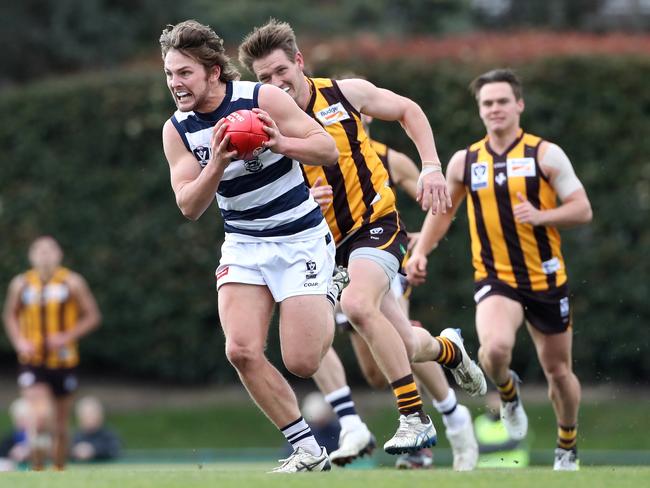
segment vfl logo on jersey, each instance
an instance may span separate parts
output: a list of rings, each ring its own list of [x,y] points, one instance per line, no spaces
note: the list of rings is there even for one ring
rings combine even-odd
[[[488,187],[488,162],[476,162],[471,165],[471,189],[473,191]]]
[[[527,177],[536,175],[535,162],[534,158],[527,157],[529,158],[515,158],[507,160],[507,177]]]
[[[344,109],[343,104],[339,102],[315,113],[316,118],[325,126],[328,126],[341,121],[349,119],[350,117],[346,110]]]
[[[206,166],[210,158],[210,149],[206,147],[202,146],[197,146],[192,152],[202,168]]]
[[[506,176],[503,172],[499,172],[495,178],[495,182],[500,186],[502,186],[505,181],[507,181],[507,177]]]
[[[307,280],[314,279],[317,277],[317,266],[315,262],[310,260],[306,262],[306,269],[307,271],[305,276]]]

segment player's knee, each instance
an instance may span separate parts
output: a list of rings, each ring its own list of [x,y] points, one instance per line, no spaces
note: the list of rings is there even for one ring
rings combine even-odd
[[[548,382],[551,385],[565,382],[570,379],[573,374],[571,368],[569,364],[565,362],[558,362],[556,363],[544,365],[544,372]]]
[[[354,324],[358,328],[363,328],[374,311],[370,301],[365,297],[358,294],[344,294],[341,299],[341,308],[343,312],[348,318],[350,322]]]
[[[289,372],[298,377],[303,378],[310,378],[316,373],[320,365],[320,359],[316,356],[312,356],[302,355],[298,357],[285,358],[284,361],[285,366]]]
[[[481,364],[488,368],[492,366],[502,365],[506,365],[510,363],[511,355],[511,349],[506,344],[500,343],[495,341],[481,345],[480,352],[480,358]]]
[[[226,347],[226,356],[230,363],[239,371],[244,371],[249,368],[255,366],[263,357],[263,352],[245,345],[232,342],[227,342]]]

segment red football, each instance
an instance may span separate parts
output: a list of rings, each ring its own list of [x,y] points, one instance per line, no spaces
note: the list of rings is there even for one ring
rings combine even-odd
[[[229,114],[226,118],[227,127],[224,135],[230,135],[230,140],[228,150],[237,152],[237,158],[244,160],[249,160],[255,158],[263,149],[263,142],[268,141],[270,136],[263,130],[264,125],[254,112],[250,110],[239,110]]]

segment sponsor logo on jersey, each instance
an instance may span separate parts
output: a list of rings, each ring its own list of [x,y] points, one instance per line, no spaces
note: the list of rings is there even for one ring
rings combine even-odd
[[[325,126],[328,126],[341,121],[349,119],[350,117],[348,113],[340,102],[329,106],[315,113],[316,118]]]
[[[499,172],[495,178],[495,182],[500,186],[502,186],[504,182],[508,181],[507,180],[505,173],[501,172]]]
[[[535,161],[534,158],[526,157],[528,158],[513,158],[507,160],[507,177],[531,177],[536,175]]]
[[[476,162],[471,165],[471,188],[473,191],[488,187],[488,162]]]
[[[546,261],[542,262],[542,270],[546,275],[551,274],[556,272],[560,270],[561,266],[560,260],[556,257],[554,257]]]

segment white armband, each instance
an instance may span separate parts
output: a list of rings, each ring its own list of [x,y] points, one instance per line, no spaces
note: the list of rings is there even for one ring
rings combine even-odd
[[[557,144],[549,143],[546,151],[540,163],[544,167],[548,167],[556,170],[555,175],[551,184],[561,201],[569,195],[584,186],[582,184],[576,175],[573,167],[569,159],[563,150]]]

